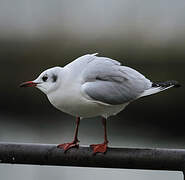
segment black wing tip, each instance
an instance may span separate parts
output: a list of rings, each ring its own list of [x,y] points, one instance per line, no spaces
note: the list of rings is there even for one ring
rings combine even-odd
[[[174,80],[169,80],[171,81],[166,81],[170,83],[170,85],[175,85],[173,87],[177,88],[181,87],[181,85],[178,81]]]
[[[161,87],[165,88],[171,86],[176,87],[174,88],[178,88],[182,86],[181,85],[178,81],[174,80],[168,80],[170,81],[160,82],[154,82],[152,85],[152,87]]]
[[[181,87],[181,84],[179,82],[175,81],[177,83],[173,85],[175,86],[173,87],[177,88]]]

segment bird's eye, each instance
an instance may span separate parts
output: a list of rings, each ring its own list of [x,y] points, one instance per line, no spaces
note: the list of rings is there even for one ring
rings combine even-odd
[[[48,78],[47,76],[43,76],[42,79],[45,83],[46,82]]]

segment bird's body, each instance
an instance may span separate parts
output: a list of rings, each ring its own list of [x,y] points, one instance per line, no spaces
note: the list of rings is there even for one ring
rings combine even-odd
[[[74,116],[82,117],[82,118],[99,116],[108,117],[111,115],[114,115],[123,110],[126,105],[131,101],[137,98],[146,90],[151,87],[152,83],[142,75],[136,71],[130,68],[125,66],[121,66],[120,63],[114,60],[107,58],[98,57],[94,55],[86,55],[79,58],[61,69],[60,76],[62,77],[60,86],[61,87],[47,94],[49,101],[58,109]],[[119,88],[115,90],[115,94],[113,89],[114,84]],[[97,99],[95,94],[96,89],[101,93],[97,95]],[[137,84],[138,81],[141,81],[142,86]],[[129,85],[132,87],[125,87]],[[123,92],[118,92],[122,90],[123,88]],[[130,93],[132,89],[133,93]]]
[[[125,108],[125,106],[128,104],[114,105],[108,105],[94,101],[89,100],[83,97],[77,96],[77,95],[82,92],[77,92],[73,91],[73,94],[70,96],[69,93],[70,91],[66,92],[60,94],[62,94],[58,99],[55,95],[55,94],[48,95],[48,98],[52,105],[58,109],[64,112],[77,117],[86,118],[94,117],[98,116],[102,116],[106,118],[112,115],[115,115]],[[70,97],[70,100],[68,100],[69,98]]]
[[[124,108],[128,103],[129,102],[125,102],[115,105],[111,104],[91,98],[84,90],[84,88],[87,84],[88,83],[86,77],[83,76],[84,73],[87,73],[86,69],[95,58],[97,62],[97,57],[93,55],[86,55],[84,56],[79,58],[75,61],[74,61],[63,68],[62,67],[61,74],[62,78],[60,88],[47,94],[47,96],[52,105],[56,107],[58,109],[62,111],[77,117],[85,118],[98,116],[109,117],[110,115],[114,115],[124,109]],[[114,94],[110,94],[110,96],[114,96]],[[89,81],[93,83],[95,79],[93,81]]]
[[[64,67],[57,67],[51,68],[41,73],[39,77],[33,81],[30,81],[22,84],[22,87],[35,86],[45,93],[53,106],[62,111],[74,116],[81,118],[86,118],[98,116],[101,116],[105,119],[120,112],[131,102],[141,97],[157,93],[174,86],[178,86],[177,81],[168,81],[164,83],[154,83],[135,70],[127,66],[123,66],[117,61],[104,57],[97,57],[96,54],[88,55],[80,57]],[[61,148],[67,149],[73,146],[77,143],[77,134],[74,143],[61,144]],[[106,146],[108,142],[106,137],[103,146],[103,151],[98,150],[94,150],[94,152],[104,152],[106,143]],[[77,122],[77,126],[79,123],[79,118]],[[105,125],[105,121],[103,121],[104,127]],[[98,148],[94,144],[93,147]]]

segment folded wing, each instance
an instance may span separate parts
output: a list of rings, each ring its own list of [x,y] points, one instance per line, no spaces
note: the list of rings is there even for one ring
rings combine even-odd
[[[152,83],[140,73],[133,69],[125,66],[121,66],[119,62],[108,58],[100,57],[96,57],[96,59],[90,62],[87,66],[82,72],[83,80],[82,90],[90,99],[98,101],[104,103],[112,105],[117,105],[127,103],[133,100],[138,98],[143,92],[151,87]]]

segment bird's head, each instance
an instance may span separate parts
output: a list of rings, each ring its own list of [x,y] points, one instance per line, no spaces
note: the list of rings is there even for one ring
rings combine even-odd
[[[60,84],[60,74],[62,70],[62,68],[60,67],[54,67],[49,69],[48,69],[41,73],[36,79],[32,81],[28,81],[21,84],[20,83],[20,87],[36,87],[46,94],[50,94],[49,93],[56,90]]]

